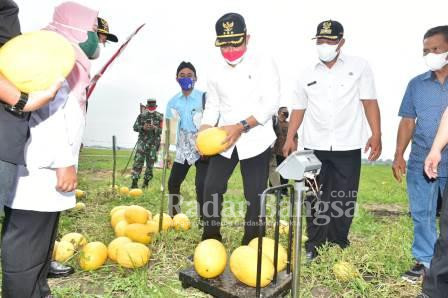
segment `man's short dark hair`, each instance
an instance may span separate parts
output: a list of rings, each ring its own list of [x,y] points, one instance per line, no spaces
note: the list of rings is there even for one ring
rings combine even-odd
[[[194,66],[191,64],[193,63],[182,61],[178,67],[177,69],[176,76],[178,76],[180,71],[185,68],[187,68],[193,71],[193,72],[196,78],[197,74],[196,76],[196,70]]]
[[[426,39],[438,34],[442,34],[444,37],[446,42],[448,42],[448,25],[443,25],[445,26],[438,26],[430,29],[425,33],[424,38],[425,39]]]

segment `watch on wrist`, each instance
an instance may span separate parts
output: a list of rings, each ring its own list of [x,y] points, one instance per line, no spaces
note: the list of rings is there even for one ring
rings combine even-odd
[[[243,126],[243,130],[244,132],[248,132],[251,128],[246,120],[242,120],[241,122],[240,120],[240,124],[244,125]]]
[[[19,101],[13,106],[5,106],[5,110],[15,116],[22,117],[24,117],[25,113],[23,110],[28,100],[28,94],[21,91]]]

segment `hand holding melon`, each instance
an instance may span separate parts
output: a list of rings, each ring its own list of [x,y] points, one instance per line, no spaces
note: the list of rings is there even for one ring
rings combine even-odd
[[[199,132],[196,141],[196,145],[198,150],[201,155],[209,156],[218,154],[222,152],[227,148],[227,144],[223,142],[227,139],[227,132],[217,127],[212,127]]]
[[[47,90],[70,73],[75,63],[75,52],[72,45],[62,35],[49,31],[41,30],[20,35],[7,42],[0,50],[0,73],[21,91],[27,93],[38,91]]]

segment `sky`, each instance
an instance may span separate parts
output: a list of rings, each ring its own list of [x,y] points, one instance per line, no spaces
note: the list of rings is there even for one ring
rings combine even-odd
[[[96,73],[127,37],[142,23],[147,24],[100,80],[90,99],[84,145],[111,146],[112,135],[116,135],[118,146],[133,148],[138,134],[132,131],[132,126],[138,114],[140,104],[152,97],[157,99],[160,111],[164,112],[166,102],[181,90],[175,79],[177,67],[181,61],[191,61],[196,68],[198,77],[196,89],[205,90],[207,79],[215,66],[222,62],[218,49],[214,47],[215,33],[214,28],[216,20],[222,15],[229,12],[238,12],[245,17],[248,32],[251,36],[250,46],[273,57],[277,64],[281,78],[282,105],[289,105],[291,98],[290,94],[296,80],[304,68],[317,60],[315,45],[311,38],[315,35],[317,23],[331,18],[340,22],[344,25],[346,42],[342,50],[346,54],[363,57],[368,61],[374,72],[382,121],[383,159],[393,159],[399,118],[397,114],[407,83],[415,76],[427,70],[422,58],[422,38],[427,29],[435,26],[448,24],[448,0],[434,0],[429,1],[389,0],[366,1],[358,0],[326,0],[314,1],[280,0],[195,0],[187,1],[175,0],[155,1],[133,0],[120,1],[108,0],[79,0],[78,2],[99,11],[99,16],[109,21],[110,31],[120,38],[119,44],[109,43],[103,48],[101,57],[92,62],[92,73]],[[16,0],[20,8],[19,16],[23,32],[38,30],[46,25],[51,19],[54,7],[63,1],[51,0]]]

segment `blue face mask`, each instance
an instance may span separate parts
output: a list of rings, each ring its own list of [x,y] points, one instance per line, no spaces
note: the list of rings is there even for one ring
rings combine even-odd
[[[179,84],[180,85],[182,90],[187,91],[193,89],[195,83],[193,79],[189,77],[185,77],[183,78],[178,78],[177,80]]]

